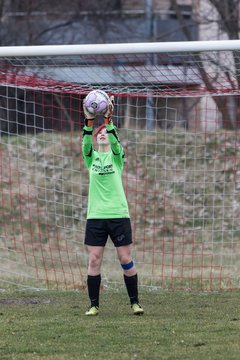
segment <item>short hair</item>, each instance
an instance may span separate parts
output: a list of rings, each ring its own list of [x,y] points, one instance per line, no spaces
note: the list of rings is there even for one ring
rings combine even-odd
[[[103,124],[99,126],[94,130],[93,136],[96,138],[100,131],[104,128],[106,128],[106,126],[107,125]]]

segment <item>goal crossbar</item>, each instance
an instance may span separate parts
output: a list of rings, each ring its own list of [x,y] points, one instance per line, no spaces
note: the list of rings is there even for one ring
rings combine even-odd
[[[70,45],[50,45],[28,46],[16,46],[0,47],[0,57],[23,56],[41,56],[74,55],[94,55],[98,54],[107,55],[113,54],[160,53],[168,52],[169,53],[184,52],[223,51],[240,50],[240,40],[217,40],[215,41],[200,41],[178,42],[157,42],[135,43],[120,43],[98,44]]]

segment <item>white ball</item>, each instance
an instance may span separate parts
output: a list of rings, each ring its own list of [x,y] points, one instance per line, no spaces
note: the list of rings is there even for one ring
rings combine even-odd
[[[85,105],[88,111],[89,112],[95,115],[102,115],[106,112],[110,99],[107,93],[102,90],[93,90],[86,96],[85,101]]]

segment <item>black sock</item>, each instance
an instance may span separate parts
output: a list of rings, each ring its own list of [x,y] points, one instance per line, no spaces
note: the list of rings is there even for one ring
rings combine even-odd
[[[133,276],[126,276],[124,273],[124,279],[128,294],[130,301],[131,304],[138,303],[138,279],[137,274]]]
[[[89,297],[91,304],[91,306],[95,306],[99,307],[99,298],[101,279],[101,274],[94,276],[88,275],[87,280],[88,291]]]

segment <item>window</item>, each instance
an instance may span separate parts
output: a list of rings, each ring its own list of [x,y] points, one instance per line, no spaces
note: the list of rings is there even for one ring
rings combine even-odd
[[[183,18],[187,19],[191,19],[192,17],[192,6],[190,5],[177,5],[177,7],[179,10],[179,11],[183,17]],[[169,9],[170,11],[169,18],[172,19],[177,19],[177,13],[174,7],[172,5]]]

